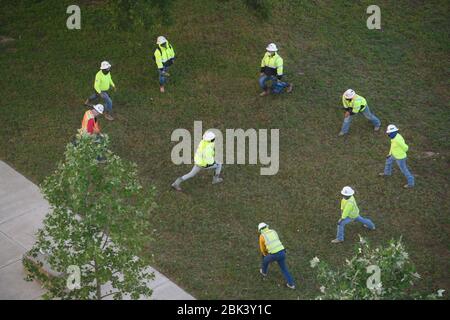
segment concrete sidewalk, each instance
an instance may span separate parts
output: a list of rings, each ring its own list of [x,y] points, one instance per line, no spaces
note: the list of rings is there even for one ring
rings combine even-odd
[[[35,234],[40,227],[45,216],[49,211],[49,205],[40,192],[39,188],[5,163],[0,160],[0,300],[25,299],[40,299],[44,291],[37,282],[26,282],[24,279],[26,275],[22,263],[22,257],[24,253],[30,250],[35,241]],[[190,300],[194,298],[153,268],[149,267],[155,274],[155,279],[148,284],[153,290],[152,300]]]

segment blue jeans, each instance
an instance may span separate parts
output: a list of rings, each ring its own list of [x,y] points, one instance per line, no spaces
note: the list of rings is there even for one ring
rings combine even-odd
[[[163,72],[167,72],[169,67],[165,66],[164,65],[162,72],[159,68],[158,70],[159,74],[159,82],[160,86],[163,86],[167,81],[167,77],[163,75]]]
[[[276,260],[286,280],[289,285],[295,285],[292,277],[288,270],[285,260],[286,258],[286,254],[285,250],[282,250],[274,254],[269,254],[263,257],[262,266],[262,272],[267,275],[269,264]]]
[[[102,91],[100,94],[100,96],[104,99],[105,103],[106,111],[108,111],[110,114],[112,111],[112,101],[107,92],[106,91]],[[97,97],[98,96],[97,93],[95,93],[89,97],[89,101],[95,100]]]
[[[345,225],[353,221],[356,221],[368,226],[369,229],[375,229],[375,226],[371,220],[367,218],[364,218],[360,216],[358,216],[358,217],[354,219],[350,218],[346,218],[342,220],[338,223],[337,230],[337,239],[341,241],[345,240],[344,239],[344,233]]]
[[[369,120],[371,121],[375,128],[376,127],[380,127],[381,125],[381,121],[370,111],[369,106],[366,106],[364,110],[363,112],[362,110],[363,115]],[[350,126],[352,119],[354,115],[344,118],[344,119],[341,131],[342,133],[347,134],[350,128]]]
[[[415,185],[415,181],[414,177],[410,171],[409,170],[406,163],[407,158],[401,159],[396,159],[392,156],[386,157],[386,161],[384,170],[384,174],[390,176],[392,173],[392,165],[395,160],[397,164],[401,171],[405,176],[407,178],[407,182],[409,186],[413,187]]]
[[[272,81],[272,83],[271,88],[273,93],[281,93],[281,91],[278,92],[274,90],[275,88],[275,83],[278,83],[278,86],[280,86],[282,90],[283,89],[289,86],[289,83],[281,81],[278,81],[277,77],[275,76],[268,76],[264,74],[259,79],[259,85],[262,90],[267,90],[267,88],[266,84],[268,81]]]

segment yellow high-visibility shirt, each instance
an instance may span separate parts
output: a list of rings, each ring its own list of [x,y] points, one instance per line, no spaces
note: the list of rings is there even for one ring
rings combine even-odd
[[[357,113],[363,110],[364,110],[367,105],[367,102],[365,98],[361,96],[357,95],[355,95],[353,99],[350,102],[345,99],[344,94],[342,97],[342,101],[344,108],[348,109],[352,109],[352,112],[356,114]]]
[[[203,140],[201,140],[194,157],[194,160],[195,164],[201,167],[206,167],[210,165],[214,164],[215,160],[214,156],[215,158],[214,142]]]
[[[406,152],[408,151],[409,147],[405,142],[404,138],[398,133],[397,133],[395,137],[391,140],[391,145],[389,155],[391,155],[396,159],[403,159],[407,157],[407,153]]]
[[[348,217],[352,219],[358,218],[359,214],[359,209],[353,196],[351,196],[348,200],[344,199],[341,200],[341,208],[342,214],[341,219],[344,219]]]
[[[101,70],[97,72],[95,79],[94,88],[97,93],[102,93],[100,92],[109,90],[111,84],[114,88],[116,86],[112,80],[110,71],[106,76]]]

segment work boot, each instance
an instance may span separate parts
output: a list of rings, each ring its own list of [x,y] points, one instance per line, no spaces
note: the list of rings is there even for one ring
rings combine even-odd
[[[294,84],[290,83],[288,88],[287,89],[287,93],[291,93],[293,89],[293,85]]]
[[[343,240],[335,239],[334,239],[330,242],[334,244],[341,243],[343,242]]]
[[[104,116],[107,120],[112,121],[115,119],[108,113],[105,113]]]
[[[217,184],[222,182],[223,180],[223,178],[221,178],[218,176],[214,176],[212,182],[212,184]]]
[[[165,92],[165,90],[164,86],[160,86],[160,92],[163,93]]]
[[[181,178],[179,178],[170,186],[173,188],[177,191],[182,191],[181,186],[180,188],[180,183],[182,182]]]
[[[262,92],[260,94],[261,97],[268,95],[269,95],[270,92],[269,89],[267,89]]]

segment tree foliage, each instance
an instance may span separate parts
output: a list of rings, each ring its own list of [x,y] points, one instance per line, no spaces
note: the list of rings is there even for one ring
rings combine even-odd
[[[341,268],[337,270],[332,269],[326,262],[320,261],[318,257],[313,258],[310,262],[312,268],[316,269],[317,279],[320,285],[321,294],[316,299],[337,299],[341,300],[364,299],[419,299],[423,298],[428,299],[435,299],[441,297],[445,290],[438,290],[437,294],[432,294],[425,296],[413,292],[413,287],[421,277],[416,271],[415,267],[404,247],[401,238],[398,240],[391,240],[387,246],[383,247],[371,248],[369,244],[364,238],[360,237],[360,241],[356,247],[355,254],[350,260],[346,259],[345,265]],[[376,270],[379,270],[378,282],[377,280]]]
[[[151,296],[151,291],[145,284],[154,275],[146,270],[149,261],[140,257],[149,239],[149,214],[154,206],[154,187],[145,192],[138,180],[136,165],[123,160],[108,149],[109,141],[107,136],[100,140],[95,141],[83,135],[75,144],[69,143],[66,148],[64,161],[58,164],[57,170],[50,176],[46,178],[41,187],[44,194],[51,206],[51,211],[46,217],[43,223],[43,228],[39,230],[36,244],[29,253],[35,258],[42,251],[48,255],[47,261],[51,270],[62,275],[58,277],[49,277],[42,273],[41,269],[26,260],[24,264],[28,271],[31,279],[36,278],[42,281],[48,292],[45,298],[80,299],[100,299],[112,295],[114,299],[122,299],[125,293],[136,299],[141,295]],[[80,289],[67,290],[67,271],[70,266],[78,266],[81,271]],[[99,163],[96,158],[100,155],[107,157],[106,163]],[[104,291],[106,283],[114,289]]]

